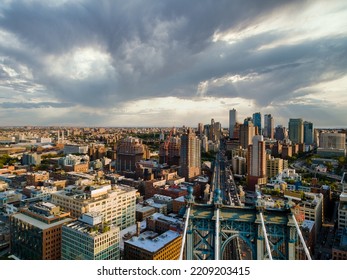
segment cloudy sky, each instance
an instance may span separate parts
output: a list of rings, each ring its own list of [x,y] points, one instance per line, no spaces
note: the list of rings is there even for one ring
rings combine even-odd
[[[228,127],[228,111],[233,108],[237,109],[239,122],[256,112],[274,115],[275,124],[288,125],[288,118],[301,118],[313,122],[316,127],[347,126],[347,0],[282,1],[278,0],[217,0],[159,0],[103,1],[89,0],[69,1],[1,0],[0,5],[0,126],[11,125],[131,126],[197,126],[198,122],[209,123],[212,118],[221,122],[223,127]]]

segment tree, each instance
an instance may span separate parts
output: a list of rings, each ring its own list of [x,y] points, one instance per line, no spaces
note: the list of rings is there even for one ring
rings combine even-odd
[[[301,191],[300,192],[300,197],[302,200],[306,200],[305,192]]]
[[[342,156],[338,157],[338,164],[342,166],[345,164],[346,164],[346,157]]]
[[[332,171],[333,167],[332,163],[330,162],[326,162],[327,169],[329,172]]]
[[[0,168],[1,168],[5,165],[12,165],[18,161],[18,159],[10,157],[8,154],[5,154],[0,156]]]

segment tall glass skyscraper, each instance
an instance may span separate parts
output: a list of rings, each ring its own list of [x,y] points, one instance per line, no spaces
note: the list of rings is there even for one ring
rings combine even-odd
[[[312,145],[314,143],[313,130],[313,123],[311,122],[305,121],[303,125],[304,125],[304,143],[307,145]]]
[[[254,126],[258,128],[258,134],[260,135],[262,134],[261,117],[261,113],[259,112],[257,112],[253,114],[253,122]]]
[[[266,137],[272,139],[274,138],[274,121],[272,116],[270,115],[272,114],[265,114],[264,117],[264,129],[263,133],[264,137]]]
[[[292,142],[297,143],[304,143],[304,129],[303,120],[300,118],[296,119],[290,119],[289,122],[288,126],[289,132],[289,138]]]
[[[237,114],[236,116],[236,111],[237,110],[233,109],[229,111],[229,137],[232,138],[233,138],[235,123],[236,125],[236,120]]]

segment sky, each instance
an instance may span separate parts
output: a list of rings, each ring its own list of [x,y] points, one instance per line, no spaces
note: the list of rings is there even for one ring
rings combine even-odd
[[[108,126],[195,126],[199,123],[207,124],[213,119],[228,128],[229,109],[236,108],[239,123],[254,113],[273,114],[275,125],[281,124],[287,127],[289,118],[300,118],[313,122],[315,127],[347,127],[347,0],[282,1],[278,0],[189,0],[133,0],[129,1],[119,0],[102,1],[82,0],[71,1],[57,0],[52,1],[30,0],[25,1],[1,0],[0,5],[0,126],[29,125]]]

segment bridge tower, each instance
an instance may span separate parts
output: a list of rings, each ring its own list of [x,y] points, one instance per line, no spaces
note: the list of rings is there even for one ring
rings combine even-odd
[[[296,259],[296,247],[300,241],[304,242],[302,238],[298,233],[300,230],[297,225],[295,218],[288,206],[282,209],[268,209],[263,206],[260,197],[257,201],[255,207],[235,206],[222,205],[221,190],[215,188],[212,203],[208,204],[199,204],[195,203],[192,193],[192,189],[188,189],[188,194],[186,198],[187,203],[185,217],[185,227],[180,259],[195,260],[243,259],[264,260],[264,259],[285,260],[292,260]]]

